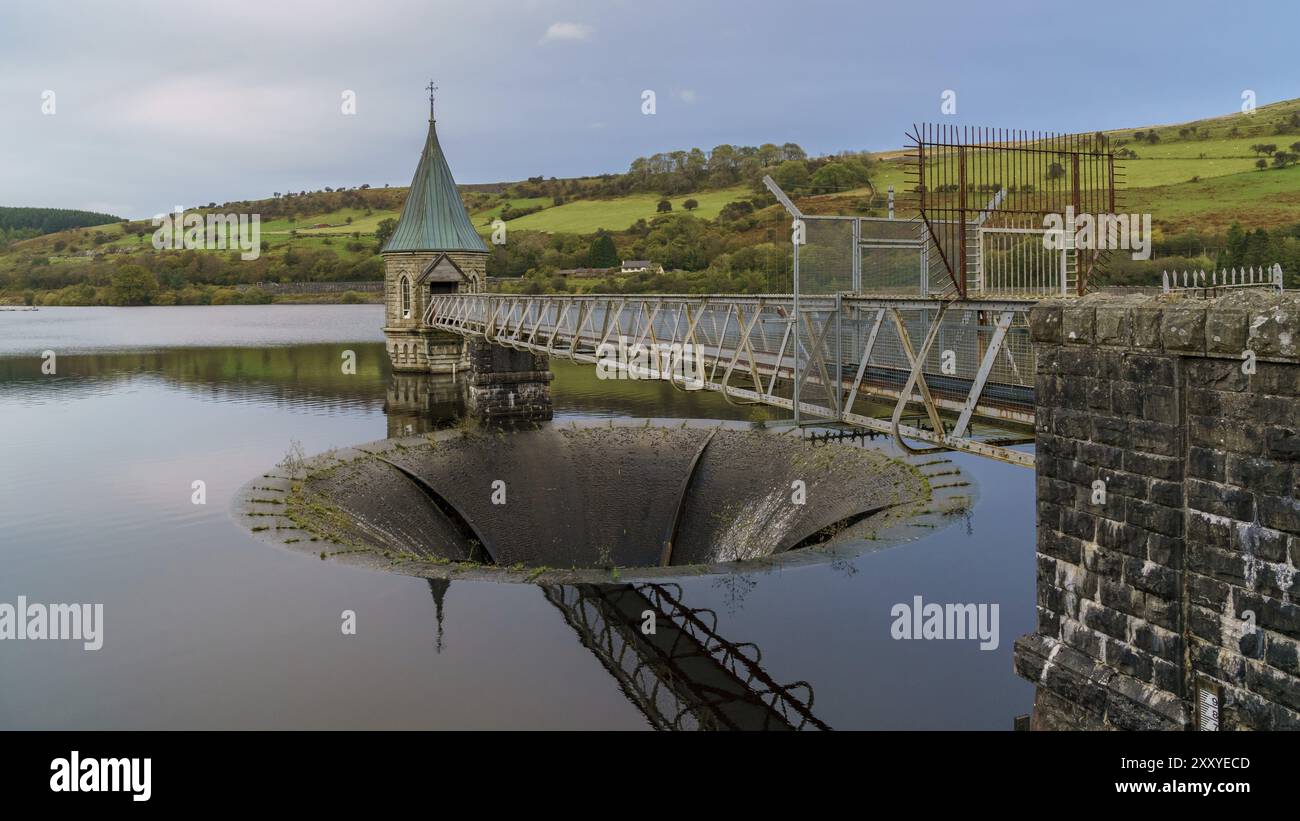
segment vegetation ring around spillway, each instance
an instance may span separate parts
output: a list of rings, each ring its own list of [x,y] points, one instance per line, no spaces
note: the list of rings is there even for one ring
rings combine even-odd
[[[762,570],[785,565],[834,562],[916,539],[961,517],[973,505],[975,488],[954,464],[941,456],[899,457],[870,442],[718,420],[570,420],[508,430],[468,423],[441,430],[335,450],[309,458],[295,452],[238,492],[231,514],[260,539],[330,559],[422,577],[543,583],[608,582]]]

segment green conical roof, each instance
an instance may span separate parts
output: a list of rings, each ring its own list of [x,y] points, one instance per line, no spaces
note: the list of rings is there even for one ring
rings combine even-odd
[[[422,251],[470,251],[487,252],[487,247],[475,230],[461,200],[447,162],[438,141],[434,123],[431,118],[426,142],[399,220],[394,232],[383,248],[383,252]]]

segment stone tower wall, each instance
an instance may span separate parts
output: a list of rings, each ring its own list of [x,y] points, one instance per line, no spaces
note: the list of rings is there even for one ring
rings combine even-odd
[[[397,252],[384,254],[385,276],[385,334],[390,360],[395,370],[409,372],[453,373],[465,367],[466,361],[461,336],[432,331],[423,326],[423,316],[428,304],[428,288],[416,286],[415,282],[428,264],[443,252]],[[458,292],[480,292],[486,279],[486,254],[481,252],[449,252],[447,254],[470,280],[458,288]],[[412,285],[412,309],[409,317],[404,317],[401,308],[400,278],[404,275],[410,278]]]

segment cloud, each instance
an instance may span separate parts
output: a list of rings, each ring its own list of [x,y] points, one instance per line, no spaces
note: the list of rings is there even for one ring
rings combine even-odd
[[[543,42],[562,41],[584,41],[590,39],[595,30],[592,26],[583,23],[563,22],[551,23],[543,37]]]
[[[293,132],[288,137],[303,137],[310,133],[313,102],[319,101],[315,108],[324,108],[326,99],[332,106],[335,95],[333,89],[319,90],[303,86],[273,86],[247,83],[215,75],[181,75],[161,77],[128,89],[110,103],[95,103],[95,113],[103,127],[119,126],[134,134],[151,134],[155,139],[172,136],[258,145],[265,141],[265,134],[258,133],[270,122],[279,130]]]
[[[1028,17],[1013,39],[1017,48],[990,53],[950,48],[904,81],[871,73],[872,64],[906,61],[909,43],[891,37],[870,53],[857,49],[862,34],[855,26],[828,26],[815,15],[791,16],[775,0],[753,2],[740,22],[733,4],[659,0],[649,16],[645,4],[483,0],[471,3],[388,0],[385,15],[343,0],[268,4],[261,0],[222,0],[223,20],[258,19],[260,26],[208,25],[196,42],[192,15],[153,15],[147,27],[112,3],[66,0],[61,3],[0,3],[0,204],[81,208],[102,205],[123,216],[147,217],[178,204],[218,202],[338,185],[408,183],[423,141],[428,113],[426,85],[432,76],[439,86],[440,135],[458,181],[466,183],[624,171],[630,159],[681,145],[754,144],[791,139],[813,153],[836,148],[896,148],[920,98],[939,115],[933,90],[948,87],[948,76],[967,77],[985,120],[1015,124],[1025,119],[1022,95],[997,95],[1012,76],[1041,101],[1034,122],[1064,130],[1087,130],[1130,122],[1179,122],[1237,110],[1246,81],[1223,75],[1232,37],[1251,37],[1262,70],[1284,77],[1292,26],[1255,27],[1230,9],[1211,17],[1222,36],[1197,53],[1176,53],[1151,79],[1152,95],[1107,94],[1097,90],[1124,82],[1123,66],[1142,59],[1145,44],[1122,38],[1110,44],[1104,72],[1079,99],[1053,94],[1050,72],[1023,77],[1026,55],[1046,61],[1069,10]],[[801,75],[785,73],[756,85],[746,59],[756,42],[791,42],[790,58],[826,80],[808,89]],[[1135,25],[1157,25],[1186,41],[1204,35],[1205,15],[1173,17],[1132,4]],[[999,33],[986,11],[965,5],[955,9],[949,39]],[[661,111],[708,116],[671,117],[648,129],[635,93],[655,87]],[[903,27],[916,12],[905,4],[885,4],[876,26]],[[871,122],[842,117],[843,99],[866,94]],[[798,128],[765,100],[795,100]],[[57,91],[57,116],[41,114],[41,90]],[[340,91],[357,92],[357,115],[342,114]],[[439,49],[429,53],[429,32],[437,30]],[[481,60],[488,49],[501,59]]]

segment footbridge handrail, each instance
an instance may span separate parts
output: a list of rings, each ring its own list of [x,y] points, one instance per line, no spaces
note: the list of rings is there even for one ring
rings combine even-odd
[[[799,295],[799,321],[794,323],[795,301],[792,294],[544,294],[457,293],[431,295],[423,319],[426,328],[486,339],[500,345],[598,366],[603,377],[663,379],[683,388],[717,391],[729,400],[794,410],[797,395],[800,416],[857,426],[935,446],[971,452],[1025,466],[1033,465],[1033,455],[970,434],[973,422],[1020,429],[1032,427],[1035,365],[1028,335],[1028,314],[1036,299],[943,300],[863,294]],[[903,424],[908,406],[920,408],[922,422]]]

